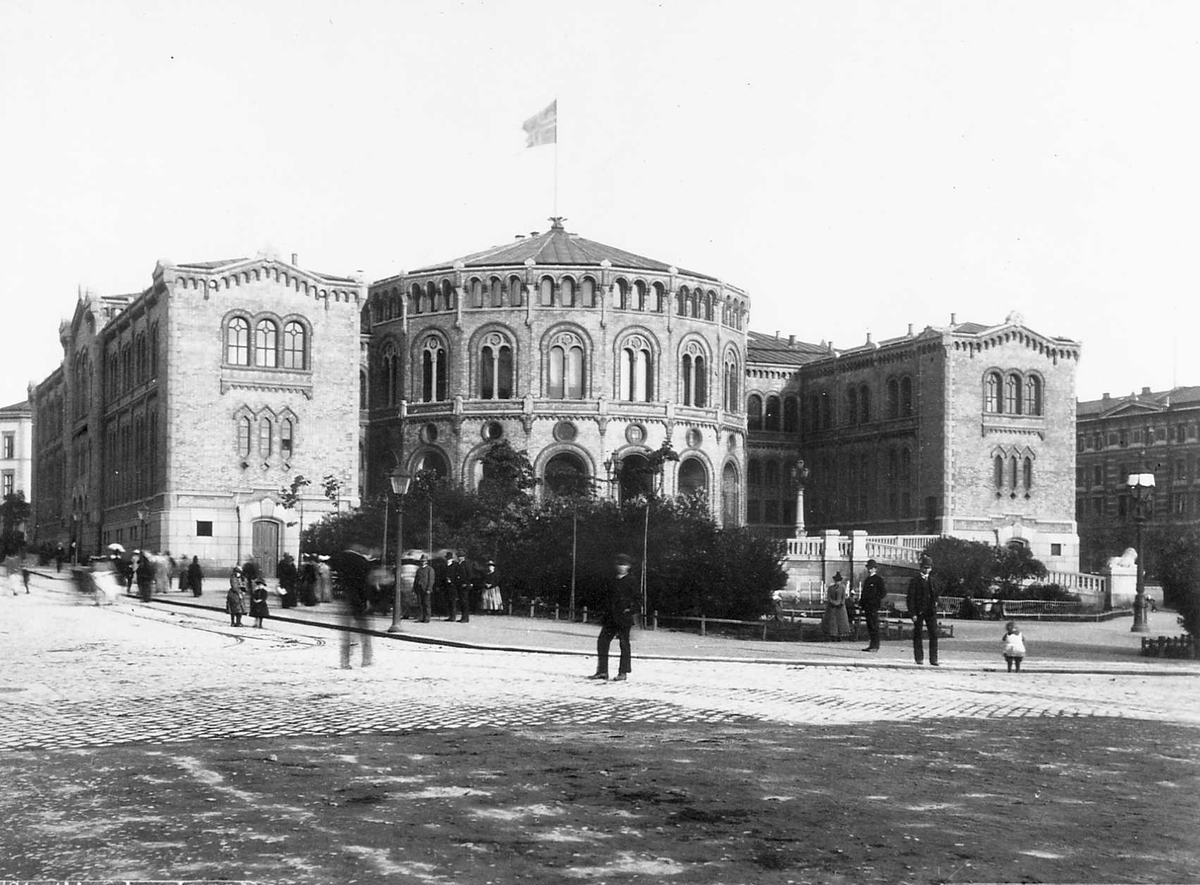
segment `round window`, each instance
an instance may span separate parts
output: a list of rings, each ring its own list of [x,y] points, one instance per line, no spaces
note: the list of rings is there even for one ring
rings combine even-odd
[[[568,421],[560,421],[555,426],[553,432],[554,439],[560,442],[570,442],[576,439],[577,433],[577,429],[574,424]]]
[[[641,424],[633,424],[627,427],[625,435],[628,443],[634,445],[642,444],[646,437],[646,430]]]
[[[422,437],[424,442],[432,443],[437,441],[439,434],[438,428],[435,424],[429,423],[422,428]]]
[[[502,438],[504,434],[503,426],[498,422],[488,422],[482,429],[484,439],[493,441]]]
[[[699,447],[703,441],[703,435],[699,429],[692,428],[687,431],[686,440],[688,446],[694,448]]]

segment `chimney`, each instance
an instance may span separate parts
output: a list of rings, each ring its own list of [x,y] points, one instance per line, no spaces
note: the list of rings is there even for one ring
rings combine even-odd
[[[298,254],[294,252],[291,255],[291,264],[294,266],[298,266]]]
[[[950,316],[950,324],[953,326],[957,324],[956,313],[952,312]]]
[[[1105,391],[1102,395],[1102,400],[1107,402],[1110,398],[1110,393]]]
[[[780,336],[780,332],[779,330],[775,330],[774,337],[778,340]]]
[[[907,336],[912,338],[913,334],[913,324],[909,323],[907,327]]]
[[[1141,396],[1149,396],[1151,393],[1151,389],[1147,386],[1143,386]]]
[[[795,335],[790,333],[789,338],[789,346],[795,346]]]
[[[868,331],[866,334],[866,344],[868,345],[872,344],[872,340],[871,333]]]

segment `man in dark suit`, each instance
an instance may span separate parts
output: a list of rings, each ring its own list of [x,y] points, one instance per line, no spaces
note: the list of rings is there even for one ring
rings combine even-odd
[[[631,670],[631,653],[630,632],[634,622],[634,614],[639,607],[639,591],[631,572],[633,561],[628,555],[620,554],[614,560],[616,575],[606,586],[601,611],[601,631],[598,638],[598,660],[597,671],[589,679],[608,680],[608,658],[611,642],[614,637],[618,639],[620,651],[619,670],[613,681],[625,681]]]
[[[435,583],[435,573],[426,555],[422,554],[419,567],[415,574],[413,587],[419,606],[421,624],[430,622],[431,598]]]
[[[939,595],[931,575],[933,560],[927,556],[922,556],[920,563],[920,573],[911,579],[907,592],[907,609],[913,621],[913,636],[914,658],[917,664],[923,664],[922,624],[929,631],[929,659],[932,666],[939,666],[937,645],[938,641],[937,606]]]
[[[861,584],[859,605],[865,617],[869,638],[869,646],[862,651],[871,652],[878,652],[880,648],[879,612],[886,595],[886,587],[883,579],[878,573],[877,564],[874,559],[869,559],[866,564],[868,575]]]
[[[443,597],[447,612],[447,616],[444,620],[452,622],[456,620],[459,596],[459,586],[464,579],[463,568],[464,557],[460,554],[456,555],[452,552],[447,552],[446,565],[443,575]]]

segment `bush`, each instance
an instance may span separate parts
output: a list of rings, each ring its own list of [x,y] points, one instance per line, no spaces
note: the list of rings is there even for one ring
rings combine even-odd
[[[1164,603],[1173,605],[1179,613],[1180,624],[1192,637],[1200,637],[1200,530],[1182,532],[1165,544],[1160,555],[1158,572],[1164,591]]]

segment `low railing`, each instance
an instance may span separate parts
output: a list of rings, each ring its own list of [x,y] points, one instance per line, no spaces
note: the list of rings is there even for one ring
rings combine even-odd
[[[1095,594],[1103,594],[1106,589],[1106,580],[1104,576],[1080,573],[1049,570],[1044,581],[1045,583],[1056,584],[1066,590],[1074,592],[1083,592]]]

